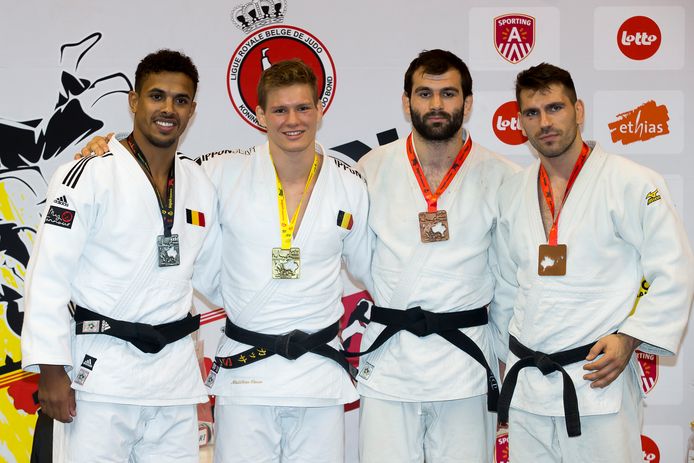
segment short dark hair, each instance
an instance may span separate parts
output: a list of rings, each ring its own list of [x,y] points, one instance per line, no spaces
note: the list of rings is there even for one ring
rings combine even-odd
[[[520,94],[522,90],[543,91],[548,90],[550,85],[555,84],[561,84],[565,89],[566,94],[571,102],[575,104],[577,100],[576,90],[571,76],[569,72],[554,65],[543,62],[519,73],[516,79],[515,85],[516,101],[520,106]]]
[[[175,72],[182,73],[189,77],[193,84],[195,94],[199,80],[198,70],[189,57],[181,52],[167,49],[162,49],[148,55],[140,61],[136,70],[135,77],[135,91],[140,92],[145,79],[150,74],[165,72]]]
[[[413,81],[413,75],[418,69],[422,68],[423,72],[428,74],[439,75],[443,74],[451,69],[455,69],[460,73],[461,79],[461,88],[465,97],[472,95],[472,78],[466,64],[457,56],[449,51],[438,49],[422,51],[410,64],[405,74],[404,81],[404,92],[409,97],[411,96]]]
[[[269,68],[262,72],[257,88],[258,102],[259,106],[264,109],[267,102],[267,95],[271,89],[286,87],[297,84],[304,84],[309,86],[312,90],[312,97],[314,105],[317,105],[319,100],[317,82],[317,77],[311,68],[301,60],[297,59],[278,61]]]

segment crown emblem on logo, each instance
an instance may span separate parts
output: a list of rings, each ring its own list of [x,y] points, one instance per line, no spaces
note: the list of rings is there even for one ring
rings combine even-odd
[[[283,21],[287,9],[286,0],[254,0],[234,8],[231,14],[232,20],[236,26],[246,33],[265,26],[281,22]]]

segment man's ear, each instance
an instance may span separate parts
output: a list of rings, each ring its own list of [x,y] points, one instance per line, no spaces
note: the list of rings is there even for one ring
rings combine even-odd
[[[255,110],[256,116],[258,120],[260,126],[264,127],[265,129],[267,126],[266,121],[265,114],[261,106],[257,105]]]

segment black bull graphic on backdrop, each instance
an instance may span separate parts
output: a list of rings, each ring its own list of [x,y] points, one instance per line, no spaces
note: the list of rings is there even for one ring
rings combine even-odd
[[[6,387],[15,409],[32,415],[36,409],[35,379],[21,371],[19,336],[22,329],[24,280],[30,252],[43,207],[49,174],[60,164],[71,160],[74,146],[103,127],[104,123],[88,114],[104,97],[113,94],[126,94],[133,88],[130,80],[120,72],[93,79],[83,78],[78,72],[80,63],[101,38],[103,34],[96,32],[75,43],[66,43],[60,47],[60,61],[61,71],[57,101],[51,113],[32,120],[20,121],[0,117],[0,138],[3,142],[0,152],[0,274],[0,334],[6,347],[0,354],[0,401],[8,400],[3,391]],[[16,446],[17,442],[4,442],[11,449]],[[3,404],[0,415],[7,414],[8,410]],[[11,425],[14,416],[6,416]]]

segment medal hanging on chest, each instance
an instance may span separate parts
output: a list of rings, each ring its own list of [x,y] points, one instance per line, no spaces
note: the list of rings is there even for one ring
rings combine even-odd
[[[314,160],[306,183],[298,205],[291,219],[289,221],[286,200],[286,196],[278,175],[276,171],[276,180],[280,229],[281,247],[272,248],[272,279],[296,279],[300,278],[301,263],[300,256],[300,249],[291,245],[293,234],[302,204],[307,191],[317,170],[319,158],[317,154],[314,154]]]
[[[148,163],[141,150],[135,141],[132,133],[127,137],[127,142],[136,159],[142,168],[151,184],[157,198],[162,218],[164,233],[157,236],[156,240],[158,260],[158,267],[168,267],[180,265],[180,246],[178,234],[171,233],[173,227],[175,215],[175,162],[173,162],[168,175],[166,191],[166,198],[162,198],[156,186]]]
[[[417,157],[412,139],[412,134],[410,134],[406,145],[408,158],[423,195],[427,203],[427,212],[419,212],[419,220],[420,238],[422,242],[427,243],[445,241],[449,240],[449,227],[447,213],[445,210],[438,210],[437,205],[438,199],[450,184],[471,150],[472,144],[471,138],[469,135],[466,140],[449,169],[442,180],[435,193],[432,192]]]
[[[567,244],[558,244],[558,227],[559,219],[563,206],[576,179],[586,161],[590,151],[589,146],[584,143],[581,151],[570,176],[567,185],[560,209],[555,213],[555,205],[550,180],[546,171],[541,164],[538,175],[538,181],[547,205],[553,219],[553,222],[548,235],[548,243],[540,245],[538,251],[538,275],[543,276],[566,276],[568,251]]]

